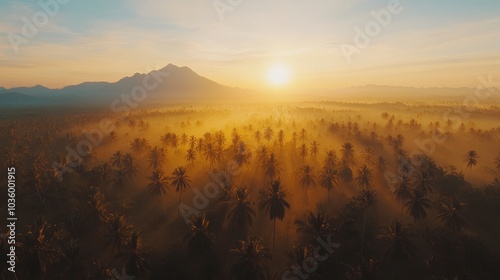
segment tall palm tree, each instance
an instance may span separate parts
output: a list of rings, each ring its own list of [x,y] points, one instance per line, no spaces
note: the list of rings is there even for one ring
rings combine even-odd
[[[363,165],[358,171],[355,179],[357,184],[362,187],[365,188],[369,187],[370,186],[370,182],[372,178],[371,170],[365,165]]]
[[[210,223],[205,214],[201,213],[199,215],[195,215],[190,218],[189,224],[190,228],[190,232],[186,236],[189,240],[189,252],[192,254],[201,254],[203,255],[208,253],[211,251],[215,236],[208,229]]]
[[[395,189],[394,188],[394,193],[398,202],[402,204],[401,212],[401,216],[402,218],[403,214],[404,207],[406,203],[412,195],[410,187],[410,180],[408,175],[404,173],[399,177],[398,183]]]
[[[328,195],[328,199],[330,195],[330,191],[334,188],[332,187],[338,186],[339,181],[339,177],[338,173],[335,169],[331,168],[330,168],[326,165],[325,165],[322,170],[320,174],[320,183],[323,188],[327,189]]]
[[[196,153],[194,149],[193,148],[189,148],[186,153],[185,159],[187,162],[192,163],[196,160]]]
[[[269,178],[272,179],[276,176],[278,176],[281,170],[280,165],[274,153],[271,153],[265,162],[264,161],[263,167],[265,175]]]
[[[131,276],[140,277],[144,276],[147,273],[149,265],[145,259],[144,254],[142,250],[142,244],[140,235],[137,231],[133,231],[126,245],[126,252],[122,253],[121,255],[127,258],[126,269],[128,275],[130,273]]]
[[[285,134],[283,130],[279,130],[277,136],[277,141],[280,146],[283,146],[285,139]]]
[[[112,244],[111,257],[114,257],[115,248],[121,253],[123,247],[128,239],[130,235],[130,230],[132,230],[133,226],[127,222],[124,215],[113,215],[107,224],[107,232],[102,238],[106,240],[106,244]]]
[[[303,127],[300,131],[299,136],[300,140],[303,142],[307,140],[308,134],[306,129],[304,128]]]
[[[362,236],[361,253],[361,257],[363,257],[363,252],[365,235],[366,227],[367,216],[368,208],[375,203],[376,199],[376,193],[373,189],[367,188],[366,188],[361,190],[361,192],[355,199],[358,203],[361,209],[363,209],[363,227]]]
[[[250,239],[240,241],[240,247],[230,251],[235,255],[235,260],[230,270],[231,279],[240,280],[268,280],[269,268],[265,262],[272,257],[269,250],[262,245],[260,239],[254,238],[248,238]]]
[[[166,215],[165,205],[164,204],[162,200],[163,196],[166,195],[169,185],[169,180],[164,174],[162,171],[153,171],[152,175],[148,178],[151,182],[149,183],[147,187],[150,193],[154,196],[158,196],[159,199],[165,214]]]
[[[414,257],[418,249],[417,247],[411,239],[410,226],[404,226],[401,222],[394,219],[388,227],[384,227],[380,236],[379,234],[379,238],[389,243],[390,244],[386,254],[386,258],[396,262],[402,260],[406,260],[410,258]]]
[[[128,178],[134,177],[137,173],[138,169],[138,164],[130,153],[126,153],[123,160],[123,167],[122,172],[123,170],[123,175]]]
[[[337,156],[335,152],[336,151],[331,150],[327,152],[326,157],[324,161],[324,167],[326,168],[333,169],[337,164],[337,160],[338,162]]]
[[[431,201],[425,197],[425,195],[421,192],[417,190],[413,190],[410,197],[409,198],[406,202],[407,212],[408,213],[412,216],[414,220],[414,225],[418,219],[419,220],[423,219],[427,216],[426,209],[430,208],[431,207],[430,203]]]
[[[431,172],[433,172],[421,167],[420,169],[415,172],[413,178],[415,189],[422,193],[423,195],[427,195],[430,192],[432,192],[433,186],[434,178]]]
[[[438,219],[442,221],[447,228],[453,231],[457,232],[462,230],[465,226],[465,222],[462,216],[463,208],[465,204],[459,201],[455,198],[453,198],[447,202],[443,203],[443,208],[442,213],[437,216]]]
[[[123,155],[121,151],[117,151],[112,155],[111,160],[111,162],[112,166],[117,168],[120,169],[122,167],[124,159]]]
[[[361,154],[363,158],[364,162],[365,162],[373,166],[376,166],[377,164],[377,157],[375,156],[375,152],[373,148],[369,147],[367,147]]]
[[[190,186],[190,181],[191,181],[190,177],[186,174],[186,168],[180,166],[173,171],[172,175],[173,175],[170,179],[172,180],[171,184],[175,187],[176,192],[180,193],[179,194],[179,206],[181,202],[182,193],[187,190]]]
[[[353,145],[349,142],[347,142],[342,145],[341,152],[342,156],[341,157],[342,163],[347,166],[349,166],[353,163],[354,159],[354,152]]]
[[[467,163],[467,168],[471,168],[477,165],[477,162],[478,156],[476,152],[477,151],[471,150],[470,151],[469,150],[465,156],[465,160],[463,161]]]
[[[313,141],[311,144],[310,150],[310,154],[315,158],[316,158],[319,152],[319,143],[317,141]]]
[[[273,137],[273,131],[271,127],[267,127],[265,130],[264,134],[264,138],[268,141],[270,141]]]
[[[315,177],[313,168],[310,165],[306,164],[307,165],[303,165],[299,168],[299,172],[298,174],[300,182],[301,185],[305,188],[306,194],[309,187],[315,185]]]
[[[248,226],[251,226],[253,222],[253,218],[256,214],[252,207],[253,202],[249,200],[250,196],[247,187],[238,187],[233,195],[233,199],[229,202],[230,206],[229,212],[227,216],[231,224],[235,225],[244,232]]]
[[[263,209],[273,222],[273,248],[272,252],[274,253],[275,236],[276,228],[276,219],[283,221],[285,214],[286,208],[290,208],[290,206],[286,199],[286,192],[283,188],[279,179],[274,181],[270,182],[263,193],[262,198],[260,204],[260,208]]]
[[[302,234],[303,238],[307,241],[308,244],[312,244],[319,238],[325,239],[329,235],[333,233],[333,228],[329,223],[327,214],[322,211],[315,212],[309,211],[304,217],[296,220],[295,223],[298,232]]]
[[[153,168],[153,170],[160,170],[163,165],[165,161],[166,157],[166,151],[164,148],[160,148],[156,146],[149,152],[148,159],[149,167]]]
[[[300,155],[303,161],[307,156],[308,154],[308,150],[306,144],[302,144],[300,147]]]

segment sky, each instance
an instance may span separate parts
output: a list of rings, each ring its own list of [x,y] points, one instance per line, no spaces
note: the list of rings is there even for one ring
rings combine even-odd
[[[500,76],[500,1],[496,0],[327,0],[142,0],[1,0],[0,5],[0,86],[9,87],[42,85],[53,88],[89,81],[116,81],[123,77],[164,67],[169,63],[189,67],[199,74],[222,84],[235,87],[257,89],[270,89],[277,86],[269,82],[269,71],[279,65],[289,73],[289,78],[282,88],[304,91],[318,91],[370,84],[421,87],[476,87],[479,76]]]

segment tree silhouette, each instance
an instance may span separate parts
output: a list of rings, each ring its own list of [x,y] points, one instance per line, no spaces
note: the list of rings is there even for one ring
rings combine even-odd
[[[279,175],[281,169],[278,161],[274,153],[271,153],[263,165],[264,173],[269,179],[273,179],[274,177]]]
[[[333,233],[333,227],[328,223],[328,218],[325,212],[321,211],[316,212],[308,211],[305,217],[296,220],[295,223],[297,230],[302,236],[305,241],[309,244],[313,244],[318,238],[325,239]]]
[[[319,152],[319,143],[317,141],[313,141],[311,144],[310,150],[310,154],[315,158],[316,158]]]
[[[395,188],[394,191],[395,196],[397,201],[402,204],[401,213],[401,218],[403,215],[403,210],[406,203],[411,196],[410,181],[409,177],[408,175],[404,173],[399,178],[398,183]]]
[[[269,250],[262,245],[260,239],[254,238],[250,238],[244,241],[240,241],[240,247],[230,251],[235,255],[235,260],[230,270],[231,279],[240,280],[268,280],[269,268],[266,263],[267,260],[271,258]]]
[[[312,167],[310,165],[306,164],[307,165],[303,165],[299,168],[298,177],[299,175],[300,184],[305,188],[306,194],[309,187],[315,185],[315,180],[314,171]]]
[[[328,199],[330,195],[330,191],[334,188],[332,187],[338,186],[339,181],[339,177],[338,173],[335,169],[331,168],[330,168],[326,165],[325,165],[322,170],[320,174],[320,183],[323,188],[327,189],[328,195]]]
[[[112,155],[111,160],[111,162],[112,166],[118,168],[118,169],[122,168],[124,161],[124,157],[121,151],[117,151]]]
[[[462,216],[463,208],[465,204],[459,201],[455,198],[452,199],[444,203],[443,204],[443,209],[441,213],[436,217],[444,223],[445,227],[453,231],[458,232],[462,230],[466,226]]]
[[[127,222],[124,215],[113,215],[109,220],[107,224],[107,233],[101,238],[105,240],[106,245],[112,244],[111,257],[115,256],[114,254],[116,248],[120,254],[123,247],[128,239],[130,235],[130,230],[132,230],[133,226]]]
[[[201,213],[198,215],[193,215],[190,219],[189,224],[190,228],[190,232],[186,236],[189,240],[189,252],[194,255],[199,254],[204,255],[211,252],[215,236],[208,229],[210,223],[205,214]]]
[[[264,210],[269,217],[273,222],[273,247],[272,251],[274,254],[274,250],[276,227],[276,219],[279,219],[281,222],[284,218],[286,208],[290,208],[290,206],[286,199],[286,192],[283,188],[279,179],[271,182],[266,188],[262,195],[262,198],[260,204],[260,208]]]
[[[343,144],[341,150],[340,149],[342,156],[341,155],[342,164],[349,166],[354,163],[354,151],[353,146],[351,143],[347,142]]]
[[[414,220],[414,224],[419,220],[423,219],[427,216],[426,209],[431,208],[430,204],[430,200],[426,198],[424,194],[421,191],[417,190],[412,190],[411,195],[408,199],[405,204],[407,208],[407,213],[411,215],[412,216]]]
[[[149,265],[145,258],[144,254],[142,250],[142,244],[140,235],[137,231],[133,231],[125,247],[126,250],[127,251],[118,255],[123,256],[127,258],[126,267],[127,274],[137,277],[141,277],[145,275],[148,271]]]
[[[477,162],[478,156],[476,152],[477,151],[471,150],[469,151],[468,151],[465,157],[464,163],[465,161],[467,164],[467,168],[471,168],[477,165]]]
[[[166,212],[164,204],[162,200],[163,196],[166,195],[168,187],[169,187],[169,180],[164,174],[162,171],[153,171],[152,175],[148,178],[151,182],[149,183],[147,187],[149,191],[153,196],[157,196],[158,197],[161,204],[166,215]]]
[[[378,237],[390,244],[386,254],[386,258],[394,262],[404,261],[415,256],[418,250],[411,238],[412,235],[409,233],[410,226],[404,226],[401,222],[394,219],[389,226],[382,229],[382,234]]]
[[[361,209],[363,209],[363,227],[362,236],[361,253],[361,257],[363,257],[363,251],[365,235],[366,227],[367,215],[368,209],[376,200],[376,193],[373,189],[367,188],[361,190],[361,192],[355,199],[358,203]]]
[[[370,186],[370,182],[372,178],[372,176],[371,172],[366,165],[363,165],[358,171],[355,179],[357,184],[361,187],[365,188]]]
[[[253,221],[253,218],[256,214],[250,205],[254,204],[249,200],[249,196],[248,189],[244,187],[238,187],[235,191],[233,198],[229,203],[230,205],[230,209],[227,217],[232,225],[236,225],[242,232],[246,231],[247,227],[252,225]]]
[[[190,188],[190,183],[191,179],[190,178],[186,173],[186,168],[180,166],[173,171],[172,175],[173,175],[170,179],[172,180],[171,185],[176,188],[175,189],[176,192],[179,193],[179,205],[180,205],[183,192]]]

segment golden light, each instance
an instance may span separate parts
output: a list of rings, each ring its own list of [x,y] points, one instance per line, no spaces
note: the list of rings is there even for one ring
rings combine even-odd
[[[288,68],[284,65],[280,64],[272,66],[268,71],[267,76],[267,78],[269,83],[276,86],[280,86],[284,85],[288,83],[290,79],[290,72]]]

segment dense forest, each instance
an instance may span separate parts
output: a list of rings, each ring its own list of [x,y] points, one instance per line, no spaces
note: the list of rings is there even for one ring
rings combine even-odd
[[[2,186],[7,186],[7,167],[15,167],[17,224],[16,233],[16,274],[7,271],[10,246],[7,241],[8,229],[2,224],[1,255],[2,279],[170,279],[202,280],[347,279],[351,280],[396,279],[500,279],[500,147],[499,107],[479,108],[467,116],[443,114],[453,106],[392,103],[367,104],[332,102],[318,102],[279,105],[187,106],[152,108],[134,111],[124,116],[104,110],[67,112],[55,111],[0,120]],[[0,210],[7,215],[7,191],[2,191]]]

